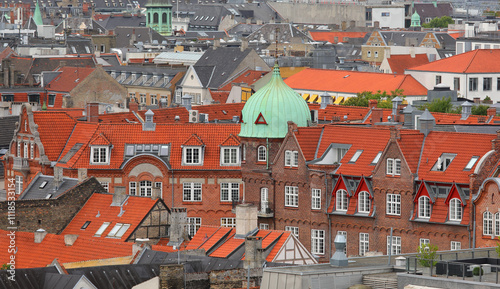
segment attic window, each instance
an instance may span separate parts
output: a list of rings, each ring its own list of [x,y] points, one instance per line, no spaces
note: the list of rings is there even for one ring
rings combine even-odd
[[[162,145],[160,148],[159,152],[159,156],[168,156],[169,149],[168,145]]]
[[[357,150],[354,154],[352,158],[350,159],[349,163],[355,163],[360,156],[363,151],[364,150]]]
[[[135,148],[134,145],[126,145],[126,151],[125,155],[128,156],[133,156],[135,152]]]
[[[107,237],[116,238],[120,238],[123,236],[130,226],[130,224],[127,224],[117,223],[109,233],[107,236]]]
[[[373,160],[371,164],[372,165],[376,165],[380,159],[380,158],[382,154],[382,152],[378,152],[378,153]]]
[[[468,171],[472,169],[472,168],[475,164],[479,158],[478,156],[473,156],[467,164],[465,168],[463,169],[466,171]]]
[[[87,221],[82,225],[81,229],[84,230],[88,227],[91,222],[92,221]]]
[[[432,169],[432,171],[446,171],[446,170],[456,155],[457,154],[443,153],[438,159]]]
[[[214,15],[210,20],[211,21],[213,21],[215,17]]]
[[[46,186],[48,182],[47,181],[43,181],[42,184],[40,184],[39,188],[42,189]]]
[[[198,16],[195,16],[194,20],[197,20],[198,18]]]
[[[52,197],[52,193],[51,195],[50,193],[46,195],[45,199],[50,199]]]
[[[104,231],[105,231],[110,224],[110,222],[104,222],[101,226],[97,231],[94,236],[95,237],[100,237]]]

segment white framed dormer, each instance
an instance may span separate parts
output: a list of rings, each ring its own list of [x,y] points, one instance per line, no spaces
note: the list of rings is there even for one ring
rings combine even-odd
[[[240,166],[241,162],[240,157],[240,147],[238,146],[221,146],[220,155],[220,162],[221,166]]]
[[[91,146],[91,150],[90,163],[92,165],[109,165],[110,161],[110,147],[108,146],[97,145],[95,146]]]
[[[203,154],[204,156],[203,150],[203,146],[184,146],[183,148],[182,163],[184,165],[203,165]]]

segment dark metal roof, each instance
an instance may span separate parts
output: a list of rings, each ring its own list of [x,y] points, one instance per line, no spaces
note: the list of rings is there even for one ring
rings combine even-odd
[[[82,277],[82,275],[66,275],[55,273],[49,273],[45,274],[45,280],[44,284],[43,289],[73,289],[76,287],[75,286]]]
[[[43,289],[43,285],[45,280],[46,273],[58,273],[56,267],[53,266],[49,267],[27,269],[15,269],[15,281],[11,281],[7,278],[11,276],[7,270],[0,270],[0,288],[5,289]]]
[[[28,199],[52,199],[56,198],[65,192],[78,184],[78,179],[64,178],[61,184],[56,188],[53,176],[47,176],[38,174],[22,194],[19,199],[25,200]]]

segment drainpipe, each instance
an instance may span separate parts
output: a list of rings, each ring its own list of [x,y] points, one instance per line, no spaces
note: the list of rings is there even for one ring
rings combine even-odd
[[[476,245],[476,219],[475,221],[476,208],[474,203],[472,200],[473,211],[472,215],[473,223],[473,228],[472,245],[473,251],[475,251]],[[471,232],[470,227],[470,223],[469,226],[469,245],[471,241],[471,235],[470,237]]]
[[[174,185],[175,187],[174,171],[175,170],[171,169],[172,181],[171,187],[172,189],[171,188],[172,193],[171,191],[172,204],[172,208],[175,207],[174,204]]]
[[[270,169],[269,168],[269,142],[268,140],[270,139],[266,138],[266,155],[267,153],[266,158],[266,170]]]

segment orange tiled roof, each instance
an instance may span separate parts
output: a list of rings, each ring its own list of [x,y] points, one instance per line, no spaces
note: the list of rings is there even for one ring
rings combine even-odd
[[[323,127],[301,127],[295,132],[295,136],[299,144],[303,154],[307,162],[308,161],[314,159],[315,154],[318,143],[321,135],[323,131]]]
[[[240,144],[240,143],[239,139],[232,134],[230,134],[221,144],[221,146],[239,146]]]
[[[343,38],[364,38],[367,33],[368,32],[344,32],[339,31],[337,32],[321,31],[317,31],[311,32],[313,31],[309,32],[309,33],[311,37],[314,41],[327,41],[331,43],[335,44],[339,42],[345,42]],[[335,37],[337,37],[337,40],[335,40]]]
[[[275,259],[276,256],[282,248],[287,239],[290,237],[291,233],[292,232],[287,231],[283,231],[282,234],[279,239],[276,243],[271,251],[266,258],[266,261],[271,262]]]
[[[442,59],[426,64],[411,68],[410,71],[426,71],[439,72],[462,73],[496,73],[500,72],[500,68],[496,64],[500,62],[500,49],[478,49],[463,53],[450,57]]]
[[[80,235],[72,246],[66,246],[64,240],[64,235],[47,234],[41,243],[34,243],[34,233],[30,232],[21,232],[17,231],[15,237],[17,250],[16,257],[16,269],[27,268],[44,267],[50,264],[56,257],[62,263],[93,260],[127,256],[131,256],[133,243],[120,242],[121,240],[101,238],[86,238]],[[1,235],[0,244],[2,248],[8,248],[10,239],[7,237],[8,231],[0,230]],[[0,251],[0,260],[7,260],[11,257],[6,249]]]
[[[67,226],[64,230],[62,234],[75,234],[85,238],[94,239],[110,239],[106,237],[108,234],[117,223],[130,224],[130,227],[121,238],[113,240],[120,241],[125,241],[136,228],[157,202],[157,200],[152,200],[151,198],[135,196],[129,196],[123,206],[123,214],[119,216],[121,210],[120,206],[110,206],[113,199],[113,194],[108,194],[94,193]],[[100,237],[93,237],[104,222],[110,222],[110,224]],[[88,220],[90,223],[86,229],[80,229]]]
[[[33,112],[34,121],[38,126],[38,131],[40,135],[40,139],[43,144],[45,152],[49,160],[56,161],[61,153],[76,124],[75,120],[65,112],[58,112],[43,111],[39,112]],[[57,124],[57,129],[55,129],[55,124]]]
[[[401,134],[400,140],[399,138],[398,142],[399,146],[402,152],[406,162],[408,165],[412,173],[416,173],[417,171],[424,135],[418,131],[406,130]]]
[[[205,243],[213,237],[215,233],[224,228],[222,227],[201,226],[196,233],[189,242],[186,247],[186,250],[191,250],[198,249]],[[206,249],[206,250],[210,249],[210,247]]]
[[[232,84],[236,84],[245,83],[249,85],[251,85],[264,76],[268,73],[267,71],[247,70],[240,74],[235,78],[231,80],[227,83],[224,83],[222,87],[220,87],[219,91],[230,91],[232,87]]]
[[[363,120],[370,110],[370,108],[366,107],[349,106],[337,105],[329,105],[324,109],[320,109],[320,104],[309,104],[310,110],[318,110],[318,120],[329,121],[333,120],[340,121],[348,120],[351,121],[356,121]],[[345,120],[344,117],[348,117]]]
[[[46,89],[50,91],[69,92],[73,89],[95,70],[95,68],[83,67],[71,67],[67,66],[59,69],[61,73],[54,79],[46,85]]]
[[[109,140],[101,133],[95,137],[90,141],[90,145],[96,145],[105,146],[109,146],[111,144]]]
[[[496,138],[496,135],[486,134],[462,133],[444,132],[432,131],[426,138],[420,164],[419,175],[419,180],[448,182],[469,183],[469,176],[474,170],[478,160],[471,170],[464,171],[464,169],[473,156],[481,157],[487,152],[491,150],[491,141]],[[444,153],[457,154],[445,171],[431,171],[439,157]]]
[[[51,112],[64,112],[73,118],[76,119],[82,118],[84,116],[83,111],[84,113],[84,108],[58,108],[48,107],[47,110]]]
[[[354,94],[366,91],[376,92],[380,90],[388,92],[398,89],[402,89],[404,94],[409,96],[422,95],[427,95],[427,89],[410,75],[396,75],[380,73],[335,70],[319,69],[308,68],[286,79],[285,83],[295,90],[299,90],[322,91]]]
[[[426,54],[417,54],[413,57],[410,55],[391,55],[387,60],[390,67],[391,67],[392,73],[400,74],[404,74],[405,70],[413,67],[418,66],[429,63],[428,58]]]
[[[230,236],[226,242],[225,242],[209,255],[211,257],[227,258],[232,253],[242,246],[243,245],[245,240],[244,238],[240,239],[233,238],[235,234],[234,234]],[[235,231],[234,229],[233,232]]]

